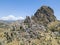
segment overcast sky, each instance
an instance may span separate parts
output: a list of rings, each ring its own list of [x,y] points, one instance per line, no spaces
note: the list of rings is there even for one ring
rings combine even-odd
[[[15,20],[22,18],[20,19],[24,19],[28,14],[28,16],[32,16],[36,11],[36,10],[42,6],[42,5],[46,5],[51,7],[54,11],[56,13],[54,13],[58,20],[59,19],[60,21],[60,0],[0,0],[0,19],[6,19],[4,20],[8,19],[6,20],[10,19],[14,19],[12,20],[17,19]]]

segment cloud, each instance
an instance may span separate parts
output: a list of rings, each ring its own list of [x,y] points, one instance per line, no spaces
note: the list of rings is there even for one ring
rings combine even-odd
[[[2,17],[1,16],[0,20],[23,20],[25,18],[21,17],[17,17],[13,15],[10,15]]]

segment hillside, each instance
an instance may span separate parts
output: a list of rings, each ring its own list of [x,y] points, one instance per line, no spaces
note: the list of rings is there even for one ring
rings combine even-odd
[[[54,12],[52,8],[48,6],[41,6],[35,13],[32,17],[26,16],[26,19],[22,21],[16,21],[8,23],[4,22],[6,23],[2,22],[0,24],[0,45],[60,45],[60,21],[57,20],[54,14]]]

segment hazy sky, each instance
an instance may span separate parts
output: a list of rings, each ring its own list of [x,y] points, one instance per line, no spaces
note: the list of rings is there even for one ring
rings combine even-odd
[[[27,15],[30,16],[34,14],[38,8],[39,8],[43,5],[45,5],[49,6],[54,10],[55,14],[56,17],[58,17],[56,18],[60,20],[60,0],[0,0],[0,18],[4,18],[5,19],[6,18],[7,20],[7,17],[10,17],[8,16],[16,18],[18,17],[22,18],[23,16],[25,18]],[[16,17],[14,17],[14,16],[15,16]]]

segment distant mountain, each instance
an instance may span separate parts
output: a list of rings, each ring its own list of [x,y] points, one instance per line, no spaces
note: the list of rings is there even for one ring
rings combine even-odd
[[[15,22],[15,20],[0,20],[1,23],[10,23]]]

